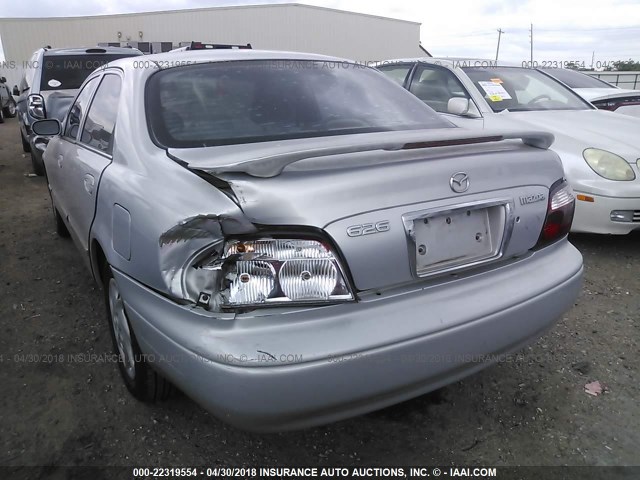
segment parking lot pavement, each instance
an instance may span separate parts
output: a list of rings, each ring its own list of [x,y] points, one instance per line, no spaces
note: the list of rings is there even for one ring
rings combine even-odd
[[[572,240],[585,256],[586,280],[577,305],[542,340],[479,374],[434,393],[370,414],[324,427],[289,433],[262,435],[241,432],[213,418],[180,393],[168,401],[151,407],[131,398],[119,378],[117,367],[106,358],[112,350],[101,297],[72,242],[56,237],[45,179],[25,176],[30,170],[30,159],[21,152],[16,118],[0,126],[0,438],[0,465],[232,465],[360,465],[441,464],[464,465],[637,465],[640,440],[640,395],[638,343],[640,320],[640,234],[623,237],[576,236]],[[584,384],[598,380],[607,388],[599,397],[585,394]]]

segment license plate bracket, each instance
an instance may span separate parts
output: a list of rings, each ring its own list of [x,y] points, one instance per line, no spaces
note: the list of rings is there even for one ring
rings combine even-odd
[[[410,255],[417,276],[423,276],[466,268],[494,260],[501,256],[505,238],[512,228],[509,221],[511,209],[510,202],[499,202],[470,204],[451,208],[428,210],[404,215],[403,219],[409,235]]]

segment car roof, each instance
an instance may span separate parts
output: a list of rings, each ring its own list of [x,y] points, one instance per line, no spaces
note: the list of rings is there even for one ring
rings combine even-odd
[[[571,88],[602,88],[614,90],[618,90],[616,86],[607,82],[601,78],[592,76],[583,71],[566,68],[544,68],[543,71],[564,83]],[[597,84],[599,86],[589,86],[575,87],[566,82],[567,77],[565,75],[576,77],[579,78],[588,77],[593,84]],[[563,75],[558,75],[560,73]]]
[[[297,52],[241,49],[213,49],[211,50],[173,51],[169,52],[149,55],[145,55],[145,62],[156,62],[160,68],[167,68],[180,66],[182,61],[185,64],[248,60],[300,61],[305,60],[328,62],[354,62],[342,58],[323,55]],[[129,58],[125,58],[110,62],[110,66],[116,66],[125,67],[133,64],[136,60]]]
[[[511,62],[498,61],[487,59],[467,57],[414,57],[412,58],[402,58],[385,60],[377,62],[375,66],[381,66],[389,64],[402,63],[413,63],[417,62],[445,66],[451,68],[472,66],[481,67],[493,67],[497,66],[514,67],[521,67],[524,65]]]
[[[143,53],[138,49],[126,47],[110,47],[94,46],[92,47],[57,48],[52,49],[46,48],[44,50],[44,55],[47,56],[80,55],[85,54],[89,55],[92,54],[119,54],[142,55]]]

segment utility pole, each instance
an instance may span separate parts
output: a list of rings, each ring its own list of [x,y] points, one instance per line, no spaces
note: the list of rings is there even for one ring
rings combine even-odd
[[[496,65],[498,61],[498,59],[499,51],[501,35],[503,32],[500,27],[497,30],[499,34],[498,38],[496,54]]]
[[[595,56],[595,51],[593,51],[592,56],[591,66],[591,70],[594,70]]]
[[[532,69],[534,67],[533,60],[533,25],[531,22],[530,29],[530,65]]]

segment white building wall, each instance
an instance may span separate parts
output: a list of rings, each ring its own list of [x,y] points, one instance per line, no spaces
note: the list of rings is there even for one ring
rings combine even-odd
[[[43,46],[62,47],[95,46],[98,42],[139,41],[170,41],[175,43],[194,40],[212,43],[252,44],[253,48],[300,51],[327,54],[362,61],[371,61],[391,58],[420,56],[424,53],[419,49],[420,27],[419,23],[297,4],[224,7],[147,13],[65,18],[0,18],[0,34],[5,54],[5,65],[0,64],[0,75],[5,75],[11,86],[19,81],[23,62],[29,59],[33,51]]]

